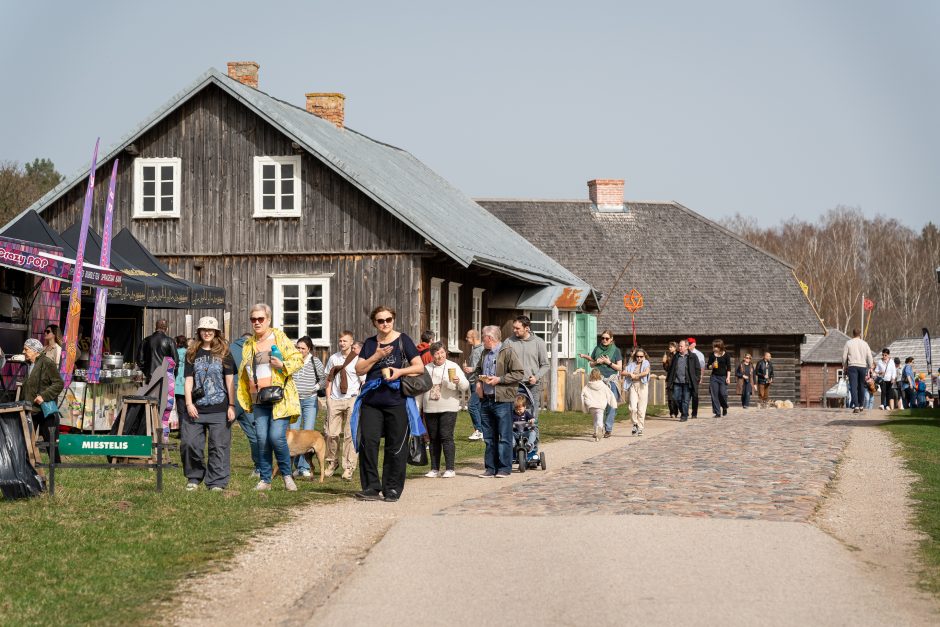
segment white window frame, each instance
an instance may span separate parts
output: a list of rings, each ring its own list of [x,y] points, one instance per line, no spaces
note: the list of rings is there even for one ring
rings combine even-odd
[[[447,340],[449,352],[460,352],[458,343],[459,337],[459,294],[462,284],[450,281],[448,291],[448,336]]]
[[[473,288],[472,295],[472,305],[471,309],[472,321],[472,327],[480,334],[482,330],[482,310],[484,288]]]
[[[550,324],[551,318],[551,310],[535,310],[523,312],[532,322],[531,329],[532,333],[544,340],[546,344],[547,355],[551,356],[552,352],[557,344],[562,344],[558,356],[561,359],[567,358],[572,355],[571,340],[571,331],[570,314],[566,311],[559,311],[559,318],[560,322],[559,337],[555,337],[555,342],[548,342],[546,328],[546,324]],[[542,322],[543,316],[548,322]]]
[[[322,320],[322,334],[318,337],[310,336],[315,346],[322,346],[329,347],[332,336],[330,325],[330,276],[288,276],[272,277],[273,288],[272,292],[273,326],[283,330],[284,323],[283,294],[285,286],[298,286],[299,294],[304,292],[306,287],[312,285],[321,285],[323,289]],[[305,308],[305,298],[299,297],[299,310],[300,321],[306,313]],[[298,338],[289,338],[294,341],[309,333],[304,332]],[[305,330],[307,326],[299,324],[300,328]]]
[[[429,323],[429,329],[434,335],[433,341],[438,341],[441,337],[441,287],[444,279],[436,278],[431,278],[429,305],[429,313],[428,317]]]
[[[134,159],[133,202],[132,215],[134,219],[178,219],[181,215],[180,205],[181,173],[181,159],[177,157],[167,158],[143,158],[139,157]],[[156,191],[155,202],[155,212],[145,212],[143,208],[144,201],[143,186],[143,168],[146,166],[156,167],[157,175],[155,182]],[[162,181],[159,177],[160,168],[168,165],[173,168],[173,211],[164,211],[160,209],[162,197],[160,190]]]
[[[301,217],[303,197],[301,170],[302,162],[301,154],[290,156],[255,156],[253,162],[253,218],[280,218]],[[281,199],[281,183],[284,179],[280,177],[280,166],[285,165],[292,165],[294,174],[292,178],[293,186],[294,208],[287,210],[280,209],[268,210],[262,209],[262,198],[263,194],[262,177],[263,165],[276,165],[278,174],[275,186],[275,205],[279,208]]]

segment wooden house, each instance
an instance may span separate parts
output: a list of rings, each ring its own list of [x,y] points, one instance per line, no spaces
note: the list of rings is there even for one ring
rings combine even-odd
[[[813,343],[808,349],[805,345],[801,357],[800,404],[809,407],[824,406],[823,395],[831,387],[837,383],[838,372],[842,369],[842,357],[845,344],[850,338],[837,328],[829,328],[827,335],[821,335],[815,338],[810,338],[807,344]]]
[[[454,352],[460,351],[466,329],[491,323],[502,324],[522,307],[506,295],[561,290],[569,296],[563,303],[572,310],[597,310],[591,287],[485,210],[406,151],[371,138],[346,126],[343,94],[307,93],[305,106],[295,106],[258,90],[258,64],[251,62],[228,63],[228,75],[210,68],[103,154],[97,171],[96,207],[103,207],[112,161],[119,158],[115,228],[125,227],[176,274],[197,282],[226,287],[234,336],[248,329],[248,308],[257,301],[272,304],[275,324],[293,337],[308,335],[324,350],[334,347],[337,334],[347,328],[360,338],[375,333],[367,315],[378,304],[397,309],[397,327],[416,338],[428,328]],[[52,190],[32,207],[60,232],[80,219],[87,169]],[[183,332],[182,313],[150,310],[147,324],[157,317],[169,318],[173,335]],[[92,227],[100,230],[103,211],[95,211]],[[489,301],[499,293],[498,308]]]
[[[826,331],[800,287],[792,265],[760,249],[730,231],[675,202],[624,202],[623,180],[589,180],[589,196],[583,200],[532,200],[480,199],[476,201],[601,293],[600,312],[596,317],[573,314],[563,346],[569,347],[568,358],[593,350],[599,330],[610,329],[618,346],[627,353],[634,343],[631,316],[625,308],[624,295],[636,288],[645,301],[635,315],[637,343],[653,356],[654,373],[662,373],[660,360],[669,342],[694,336],[701,351],[708,356],[713,339],[724,339],[735,365],[746,352],[758,357],[768,350],[773,354],[776,376],[771,392],[772,399],[798,400],[800,393],[800,347],[806,334]],[[699,392],[707,400],[707,376]],[[740,402],[731,392],[731,404]]]

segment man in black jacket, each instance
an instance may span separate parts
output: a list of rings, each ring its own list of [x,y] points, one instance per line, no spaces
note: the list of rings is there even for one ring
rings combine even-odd
[[[684,339],[679,342],[679,349],[674,357],[667,375],[667,387],[672,386],[674,398],[680,410],[680,421],[687,421],[689,416],[690,399],[697,396],[697,385],[701,375],[701,367],[696,356],[689,352],[689,343]]]
[[[144,339],[138,351],[138,362],[145,376],[145,380],[149,381],[153,372],[162,364],[165,357],[169,357],[177,361],[176,343],[167,335],[168,324],[166,320],[158,320],[155,325],[155,332],[150,336]]]

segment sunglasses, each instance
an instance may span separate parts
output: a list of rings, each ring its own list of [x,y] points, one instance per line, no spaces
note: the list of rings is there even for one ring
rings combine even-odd
[[[393,322],[394,321],[394,317],[390,317],[386,318],[375,318],[374,321],[377,324],[389,324]]]
[[[47,329],[44,332],[44,334],[51,334],[52,332],[51,330]]]
[[[608,341],[612,339],[611,337],[606,337],[602,336],[601,339],[603,341]]]
[[[253,323],[263,323],[266,319],[266,317],[250,317],[250,322]]]
[[[645,359],[645,355],[638,355],[637,354],[636,359],[641,360],[641,359]]]

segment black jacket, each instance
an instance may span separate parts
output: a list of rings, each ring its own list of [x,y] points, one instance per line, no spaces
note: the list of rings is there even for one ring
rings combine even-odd
[[[171,338],[161,331],[155,331],[152,335],[145,338],[138,352],[138,361],[147,381],[149,380],[153,372],[163,363],[163,358],[168,357],[177,360],[176,344]]]
[[[762,359],[757,364],[755,370],[755,374],[757,378],[757,382],[761,384],[766,384],[772,382],[774,375],[774,367],[772,361],[766,361]]]
[[[691,384],[691,395],[697,397],[697,390],[699,381],[701,374],[701,367],[697,358],[692,352],[687,352],[686,365],[687,363],[686,381]],[[676,371],[680,360],[678,351],[673,357],[667,375],[667,383],[670,387],[676,382]]]

